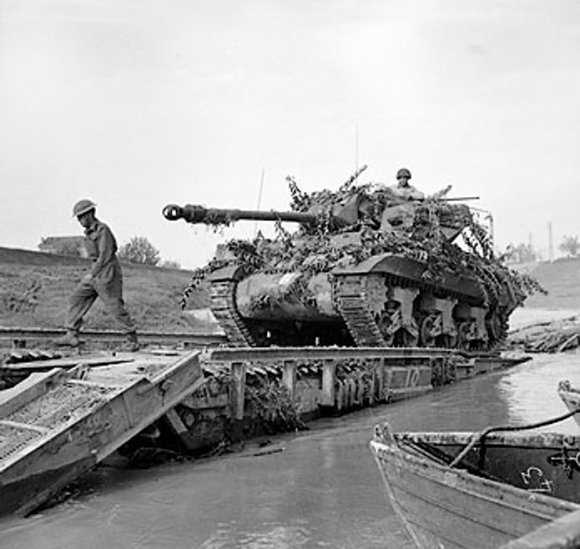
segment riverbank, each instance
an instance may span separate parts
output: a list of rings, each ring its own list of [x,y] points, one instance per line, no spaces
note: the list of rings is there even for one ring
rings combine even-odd
[[[512,315],[510,319],[510,329],[508,333],[507,345],[512,348],[516,348],[528,353],[545,352],[558,353],[577,348],[580,344],[580,311],[572,309],[518,308]]]

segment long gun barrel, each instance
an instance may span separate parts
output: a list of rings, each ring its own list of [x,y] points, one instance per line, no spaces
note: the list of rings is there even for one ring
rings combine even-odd
[[[164,217],[169,220],[173,221],[183,219],[187,222],[193,224],[207,223],[210,224],[227,224],[234,221],[241,220],[290,221],[310,225],[316,224],[318,216],[308,213],[248,210],[230,209],[208,208],[198,205],[190,205],[180,206],[171,204],[164,207],[162,211]]]
[[[441,198],[442,201],[451,202],[458,201],[479,200],[480,196],[467,196],[463,197],[445,197]]]

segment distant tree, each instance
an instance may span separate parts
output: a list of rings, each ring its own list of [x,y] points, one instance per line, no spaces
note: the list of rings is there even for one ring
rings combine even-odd
[[[538,259],[538,255],[536,251],[531,244],[521,243],[517,245],[510,243],[507,247],[503,255],[503,256],[507,261],[515,263],[521,263],[535,261]]]
[[[577,257],[580,253],[580,243],[577,236],[564,236],[562,241],[560,245],[559,244],[559,249],[565,253],[570,257]]]
[[[144,237],[133,237],[130,241],[122,246],[121,247],[118,252],[118,257],[123,260],[133,263],[155,266],[160,262],[160,255],[158,250]]]
[[[159,266],[162,268],[171,269],[181,269],[181,266],[179,262],[171,260],[165,260],[161,262]]]

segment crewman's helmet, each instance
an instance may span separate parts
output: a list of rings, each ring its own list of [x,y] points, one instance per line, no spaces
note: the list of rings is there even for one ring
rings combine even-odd
[[[406,177],[407,179],[411,179],[411,173],[408,169],[404,168],[400,168],[402,169],[399,169],[396,175],[397,180],[401,178]]]
[[[74,205],[73,210],[73,217],[77,217],[82,215],[96,208],[96,204],[88,199],[81,199]]]

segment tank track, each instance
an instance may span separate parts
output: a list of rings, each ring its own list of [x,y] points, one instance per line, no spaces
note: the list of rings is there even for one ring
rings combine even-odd
[[[349,275],[341,276],[340,282],[335,282],[335,294],[336,304],[349,331],[357,346],[362,347],[385,347],[386,343],[368,306],[367,301],[367,296],[364,287],[364,283],[366,275]]]
[[[373,314],[372,309],[368,301],[369,297],[365,289],[366,274],[359,275],[355,274],[342,274],[335,277],[333,290],[336,305],[356,345],[360,347],[385,347],[389,346],[384,338]],[[385,273],[384,277],[385,285],[396,285],[402,287],[416,287],[422,291],[430,289],[429,285],[423,284],[416,285],[401,277]],[[491,341],[486,351],[492,351],[497,348],[503,338],[499,336],[496,341]],[[449,297],[460,299],[464,296],[460,292],[448,292]],[[503,326],[502,334],[505,338],[506,330]]]
[[[237,347],[257,346],[254,339],[237,310],[235,303],[235,294],[236,282],[231,279],[227,280],[212,281],[210,288],[211,310],[219,324],[225,332],[227,338],[230,346]]]

